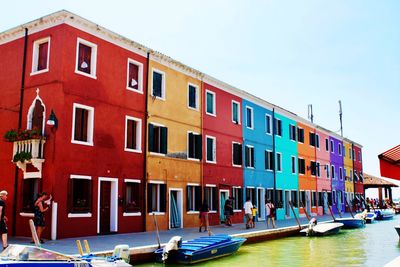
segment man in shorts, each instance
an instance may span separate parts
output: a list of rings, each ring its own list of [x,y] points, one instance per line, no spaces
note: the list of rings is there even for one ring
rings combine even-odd
[[[6,205],[5,201],[7,200],[7,195],[8,195],[7,191],[3,190],[4,191],[0,191],[0,232],[2,241],[3,249],[3,250],[8,247],[7,236],[8,231],[7,224],[8,219],[7,218],[5,215],[5,211]]]
[[[253,206],[251,202],[249,197],[247,197],[244,206],[245,215],[246,219],[246,229],[248,229],[252,227],[253,223],[252,218],[253,220],[252,212]]]

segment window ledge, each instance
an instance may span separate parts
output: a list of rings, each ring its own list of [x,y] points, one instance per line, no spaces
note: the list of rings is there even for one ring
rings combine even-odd
[[[218,211],[209,211],[209,213],[214,214],[218,213],[216,212]]]
[[[141,212],[125,212],[124,211],[123,216],[127,217],[140,216],[141,216]]]
[[[129,91],[141,94],[143,94],[143,90],[141,89],[136,89],[128,87],[126,89]]]
[[[85,73],[87,72],[78,71],[80,70],[75,69],[75,73],[81,75],[94,79],[97,79],[96,75]]]
[[[125,148],[124,151],[134,153],[142,153],[142,150],[140,149],[135,149]]]
[[[238,209],[233,211],[236,213],[239,213],[243,211],[239,209]]]
[[[188,211],[187,213],[188,215],[193,214],[199,214],[199,211]]]
[[[34,213],[20,212],[19,215],[23,217],[32,217],[33,218],[34,217]]]
[[[71,143],[76,144],[89,146],[93,146],[93,142],[86,142],[74,140],[71,140]]]
[[[30,74],[30,76],[33,76],[39,74],[44,73],[49,71],[48,67],[47,69],[45,69],[38,71],[32,71]]]
[[[158,156],[160,156],[165,157],[166,155],[166,154],[155,152],[151,152],[150,150],[149,155]]]
[[[92,217],[92,213],[68,213],[68,218],[87,218]]]
[[[154,214],[154,215],[158,216],[163,215],[165,215],[165,212],[151,212],[147,214],[150,215],[150,216]]]

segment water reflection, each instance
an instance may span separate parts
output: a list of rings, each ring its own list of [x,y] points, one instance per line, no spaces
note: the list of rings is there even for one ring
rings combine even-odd
[[[302,237],[298,236],[269,241],[243,246],[237,254],[216,260],[195,265],[197,266],[249,266],[253,267],[260,266],[321,266],[325,267],[332,266],[382,266],[391,260],[400,255],[400,245],[398,236],[394,228],[395,225],[399,224],[400,216],[396,216],[394,220],[377,222],[362,229],[352,230],[341,230],[341,233],[333,236],[323,237]],[[164,266],[161,264],[148,264],[142,266]]]

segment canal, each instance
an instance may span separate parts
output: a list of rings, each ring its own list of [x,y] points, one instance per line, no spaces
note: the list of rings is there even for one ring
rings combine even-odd
[[[285,238],[242,246],[236,254],[216,260],[195,265],[197,266],[230,266],[228,267],[240,266],[322,266],[326,267],[331,266],[372,266],[370,267],[382,266],[398,256],[400,256],[400,249],[399,238],[394,228],[395,225],[400,224],[400,215],[389,221],[378,221],[372,224],[367,224],[365,228],[353,230],[341,230],[340,234],[324,237],[304,237],[298,236]],[[161,264],[149,263],[139,266],[164,266]]]

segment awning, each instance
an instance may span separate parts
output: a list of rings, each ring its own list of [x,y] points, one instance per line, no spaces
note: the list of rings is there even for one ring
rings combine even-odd
[[[361,182],[365,181],[364,180],[363,174],[360,173],[359,176]]]
[[[381,176],[394,179],[396,180],[400,180],[400,145],[398,145],[384,152],[379,155],[378,156],[380,164],[380,168]]]

